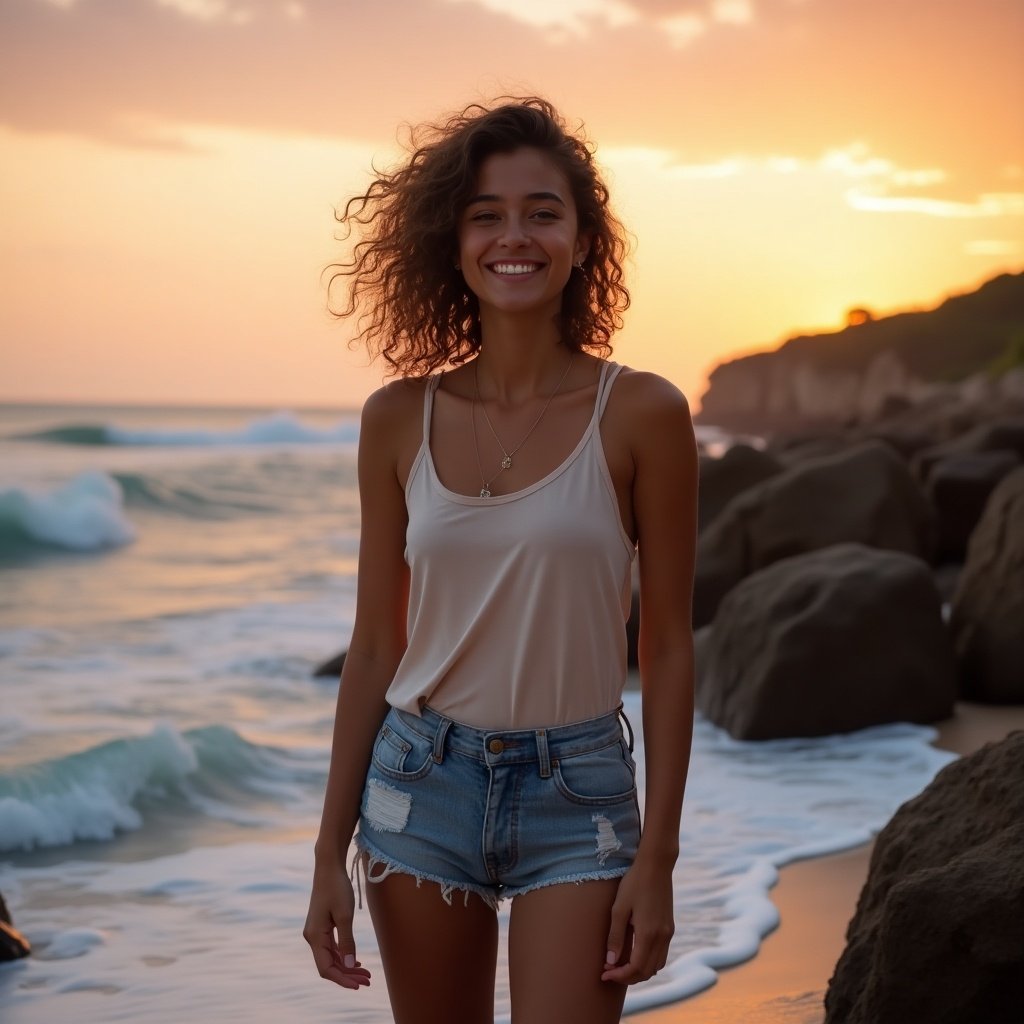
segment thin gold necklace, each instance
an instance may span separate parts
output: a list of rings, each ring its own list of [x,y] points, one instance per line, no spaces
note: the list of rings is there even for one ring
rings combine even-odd
[[[557,385],[548,398],[539,415],[517,445],[510,450],[506,450],[496,431],[479,394],[478,360],[474,362],[474,392],[471,407],[471,419],[476,459],[482,484],[479,495],[482,499],[492,497],[490,487],[498,477],[512,466],[514,455],[520,450],[539,424],[564,382],[572,365],[574,353],[570,352],[569,359]],[[499,470],[488,481],[484,475],[480,455],[477,432],[475,410],[478,401],[488,426],[503,454]]]

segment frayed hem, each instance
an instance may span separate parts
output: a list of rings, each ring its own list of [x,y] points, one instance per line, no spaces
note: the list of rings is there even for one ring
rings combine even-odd
[[[464,905],[468,905],[469,894],[476,894],[490,909],[498,911],[501,897],[483,887],[453,881],[418,870],[384,855],[363,838],[360,833],[353,837],[357,852],[355,860],[354,870],[363,867],[363,876],[368,884],[378,884],[390,875],[396,873],[408,875],[414,877],[418,887],[425,881],[439,885],[441,898],[450,906],[452,901],[453,894],[460,891],[464,893]],[[371,873],[379,865],[385,869],[375,876]],[[367,854],[367,861],[364,866],[361,854]]]
[[[549,879],[526,886],[505,888],[502,893],[502,898],[512,898],[530,893],[537,890],[555,885],[566,884],[572,884],[579,885],[589,881],[596,881],[622,878],[629,870],[629,866],[601,871],[580,873]]]

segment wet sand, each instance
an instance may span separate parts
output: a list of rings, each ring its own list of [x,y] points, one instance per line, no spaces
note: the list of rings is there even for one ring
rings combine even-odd
[[[784,867],[771,897],[781,913],[781,925],[764,940],[755,959],[720,973],[717,985],[683,1002],[626,1017],[627,1024],[822,1024],[824,1017],[823,1001],[828,982],[845,944],[845,932],[867,875],[872,843],[849,851]],[[999,707],[959,703],[954,717],[940,724],[937,746],[963,755],[1024,726],[1024,707]]]

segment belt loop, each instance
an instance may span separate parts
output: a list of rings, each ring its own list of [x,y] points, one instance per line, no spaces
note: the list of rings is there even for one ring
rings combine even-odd
[[[442,716],[435,733],[433,749],[433,758],[436,763],[440,764],[443,760],[444,745],[447,733],[452,724],[452,720]]]
[[[540,778],[551,778],[551,765],[546,730],[541,729],[535,731],[540,771]]]
[[[620,704],[618,708],[618,714],[624,723],[628,732],[628,748],[631,755],[634,750],[634,733],[630,722],[624,710],[624,706]]]

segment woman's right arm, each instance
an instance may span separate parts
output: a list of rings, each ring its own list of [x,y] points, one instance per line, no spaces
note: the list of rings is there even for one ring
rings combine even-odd
[[[330,763],[321,826],[316,844],[313,887],[304,933],[322,977],[349,989],[369,984],[369,972],[358,964],[352,932],[354,899],[344,860],[358,820],[360,803],[374,738],[387,711],[385,695],[406,646],[406,615],[408,596],[408,571],[404,558],[407,511],[398,471],[400,451],[409,444],[409,385],[399,381],[374,393],[364,406],[360,430],[358,468],[361,515],[356,611],[352,635],[339,686]]]

